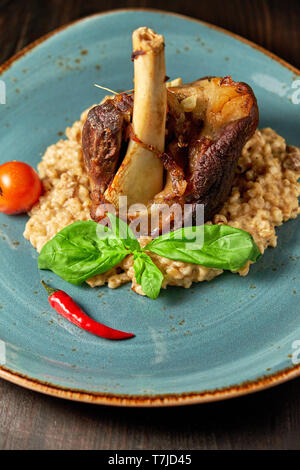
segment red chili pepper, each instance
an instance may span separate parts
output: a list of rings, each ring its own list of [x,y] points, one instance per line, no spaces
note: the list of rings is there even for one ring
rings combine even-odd
[[[41,282],[48,294],[49,303],[57,312],[77,326],[91,333],[107,339],[115,340],[119,340],[131,338],[135,336],[134,334],[120,331],[106,326],[90,318],[75,302],[66,292],[52,288],[43,281]]]

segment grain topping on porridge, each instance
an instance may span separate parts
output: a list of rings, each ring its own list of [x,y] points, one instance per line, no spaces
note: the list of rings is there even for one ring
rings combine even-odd
[[[107,285],[112,289],[130,281],[133,291],[155,299],[161,289],[171,285],[189,288],[193,282],[209,281],[227,269],[244,277],[268,246],[275,247],[277,239],[275,227],[299,215],[300,175],[300,149],[287,145],[284,139],[270,128],[257,130],[259,115],[257,101],[253,91],[246,83],[234,81],[231,76],[221,77],[205,77],[183,85],[181,78],[166,84],[165,44],[164,37],[145,27],[133,31],[134,91],[115,93],[83,113],[80,120],[66,130],[66,138],[48,148],[38,168],[45,192],[31,209],[24,235],[40,253],[39,269],[49,269],[75,285],[85,281],[92,287]],[[203,244],[198,243],[193,253],[183,220],[187,206],[191,216],[188,230],[191,235],[202,230],[205,235]],[[152,221],[149,227],[139,233],[140,239],[130,238],[125,220],[143,225],[143,220]],[[197,209],[200,205],[204,210],[204,220],[197,224]],[[168,208],[167,214],[160,212],[153,225],[152,215],[159,212],[161,204]],[[182,214],[178,221],[172,210],[175,205]],[[121,219],[124,196],[126,200],[125,216]],[[138,205],[144,207],[130,213],[130,207]],[[104,229],[104,218],[112,226]],[[126,232],[125,241],[119,235]],[[167,231],[168,243],[163,236]]]
[[[221,209],[209,223],[229,225],[251,233],[262,254],[268,246],[275,247],[277,242],[275,227],[290,219],[296,218],[300,211],[298,200],[300,193],[300,149],[287,145],[283,137],[279,136],[274,130],[267,128],[256,132],[243,149],[238,163],[238,167],[230,196]],[[91,203],[89,195],[89,180],[84,167],[81,146],[81,133],[88,111],[85,111],[79,120],[66,130],[66,140],[61,140],[48,148],[39,165],[38,170],[44,186],[45,192],[30,212],[30,218],[26,225],[24,235],[38,251],[59,231],[68,225],[79,220],[89,220]],[[151,253],[151,258],[163,273],[164,277],[162,286],[173,285],[189,288],[193,282],[208,281],[221,274],[222,270],[187,263],[177,262]],[[125,283],[131,282],[133,288],[137,293],[142,294],[141,288],[135,281],[132,256],[127,256],[121,264],[104,273],[93,277],[87,283],[92,287],[108,284],[109,288],[116,288]],[[244,277],[249,272],[250,262],[238,272]]]

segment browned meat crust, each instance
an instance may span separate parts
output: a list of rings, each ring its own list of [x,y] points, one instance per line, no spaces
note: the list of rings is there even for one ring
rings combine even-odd
[[[247,84],[235,82],[229,77],[222,78],[206,77],[176,89],[170,89],[171,94],[175,93],[178,103],[186,96],[186,90],[190,90],[192,86],[206,88],[213,87],[210,92],[203,92],[203,117],[199,120],[199,113],[185,113],[184,121],[178,110],[178,106],[173,95],[172,101],[168,100],[169,110],[173,115],[168,121],[181,149],[185,155],[184,159],[188,162],[188,168],[185,172],[185,178],[188,182],[182,203],[204,204],[204,211],[205,221],[210,220],[221,207],[229,195],[233,181],[238,159],[246,142],[254,133],[257,127],[259,116],[256,98],[252,90]],[[222,117],[216,120],[217,115]],[[225,111],[226,106],[230,108]],[[173,196],[177,196],[176,191]]]
[[[89,111],[87,119],[83,128],[82,139],[82,146],[85,166],[89,175],[92,189],[91,196],[93,205],[91,214],[92,218],[97,219],[96,212],[97,207],[104,202],[103,196],[105,191],[115,174],[119,163],[119,159],[126,125],[130,120],[132,113],[133,105],[133,101],[132,97],[125,94],[121,94],[112,99],[108,99],[103,103],[94,107]]]
[[[231,77],[219,78],[208,77],[186,85],[168,90],[168,110],[166,128],[167,132],[165,153],[157,154],[168,173],[171,184],[151,202],[165,202],[170,205],[174,202],[182,204],[204,204],[205,212],[205,220],[211,219],[228,197],[233,181],[238,159],[245,143],[254,133],[258,124],[258,111],[256,99],[250,87],[243,83],[234,82]],[[91,215],[93,219],[99,221],[99,208],[105,201],[103,194],[112,180],[125,154],[122,148],[132,130],[129,124],[132,116],[133,97],[123,94],[108,100],[90,111],[84,127],[82,141],[85,165],[90,178],[92,189],[91,197],[93,204]],[[199,102],[197,112],[184,112],[180,103],[190,93],[195,93]],[[292,157],[293,153],[291,149],[291,165],[299,164]]]
[[[203,137],[199,140],[192,141],[189,150],[189,161],[196,153],[196,162],[194,168],[189,172],[186,203],[193,203],[204,204],[205,208],[205,221],[210,220],[221,207],[229,195],[235,174],[237,163],[243,147],[247,141],[254,133],[257,126],[257,120],[256,111],[254,107],[249,116],[233,122],[226,126],[220,133],[214,141],[208,139]]]

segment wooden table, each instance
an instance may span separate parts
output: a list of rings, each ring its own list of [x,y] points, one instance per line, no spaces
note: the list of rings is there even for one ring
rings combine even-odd
[[[184,449],[300,449],[300,378],[279,387],[256,394],[225,402],[180,408],[160,409],[121,409],[70,402],[41,395],[0,380],[0,449]],[[119,2],[107,0],[0,0],[0,63],[40,36],[61,25],[93,13],[113,8],[138,7],[162,8],[191,16],[216,24],[255,41],[300,68],[300,0],[197,0],[143,0],[139,1],[125,0]]]

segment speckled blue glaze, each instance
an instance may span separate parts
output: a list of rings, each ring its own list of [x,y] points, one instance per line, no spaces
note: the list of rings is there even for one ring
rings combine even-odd
[[[68,284],[49,272],[38,272],[36,252],[22,236],[27,216],[9,217],[0,213],[0,362],[8,369],[54,385],[93,392],[136,395],[187,393],[226,387],[274,373],[291,366],[292,342],[300,338],[299,220],[288,222],[278,230],[278,247],[267,251],[246,278],[227,273],[211,282],[194,285],[191,289],[169,288],[155,301],[133,294],[127,285],[119,289],[76,287]],[[127,11],[92,17],[70,26],[39,45],[17,61],[0,77],[7,85],[7,105],[0,105],[0,163],[15,159],[24,161],[36,167],[47,146],[58,141],[60,132],[77,119],[85,108],[101,100],[105,93],[92,86],[96,82],[116,90],[132,88],[131,33],[137,26],[146,25],[165,35],[168,75],[190,81],[205,75],[232,76],[235,80],[247,82],[253,87],[259,101],[261,116],[260,126],[270,126],[286,137],[290,144],[300,145],[299,121],[300,105],[291,104],[292,84],[296,77],[293,72],[250,46],[197,22],[167,14],[141,11]],[[40,285],[40,279],[48,280],[53,286],[66,290],[96,319],[118,329],[136,332],[136,338],[126,342],[110,342],[82,331],[61,318],[52,310]]]

